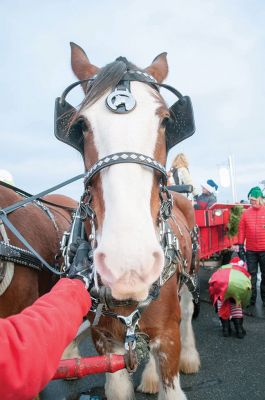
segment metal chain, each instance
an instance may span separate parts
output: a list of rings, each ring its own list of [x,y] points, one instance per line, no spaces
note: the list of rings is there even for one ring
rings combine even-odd
[[[161,220],[165,221],[168,220],[171,215],[173,206],[173,199],[172,195],[169,191],[166,186],[162,185],[160,187],[160,191],[159,196],[161,201],[160,212],[160,216]]]

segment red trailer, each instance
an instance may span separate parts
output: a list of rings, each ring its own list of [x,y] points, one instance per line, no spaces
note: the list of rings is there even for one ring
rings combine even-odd
[[[228,224],[230,220],[231,209],[236,206],[242,206],[246,209],[250,205],[216,203],[211,208],[204,210],[195,210],[195,216],[197,224],[199,227],[200,249],[200,259],[203,260],[207,259],[213,255],[220,256],[234,245],[238,243],[237,235],[231,236],[229,234]]]

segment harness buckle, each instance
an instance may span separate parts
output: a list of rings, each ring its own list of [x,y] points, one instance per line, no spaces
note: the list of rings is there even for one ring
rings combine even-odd
[[[121,321],[127,328],[125,340],[125,344],[124,345],[126,350],[128,351],[131,346],[132,351],[133,350],[134,350],[136,346],[136,337],[135,330],[141,315],[138,309],[134,311],[128,316],[117,315],[117,319]]]

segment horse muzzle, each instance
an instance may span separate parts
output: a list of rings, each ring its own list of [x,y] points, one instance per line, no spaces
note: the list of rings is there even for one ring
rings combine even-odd
[[[157,248],[155,251],[146,253],[143,259],[136,258],[135,260],[128,255],[127,258],[122,261],[122,257],[117,254],[115,258],[110,255],[104,253],[98,249],[95,251],[94,258],[94,262],[96,270],[100,277],[103,284],[111,289],[112,295],[116,300],[125,300],[130,299],[138,301],[144,300],[148,295],[150,287],[159,277],[163,268],[164,258],[163,252],[161,248]]]

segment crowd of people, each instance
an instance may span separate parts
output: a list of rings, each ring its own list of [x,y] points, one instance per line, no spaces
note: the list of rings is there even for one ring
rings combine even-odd
[[[246,332],[243,326],[243,306],[254,306],[256,302],[258,290],[257,286],[259,270],[261,275],[260,288],[260,295],[263,306],[265,307],[265,196],[259,186],[255,186],[249,190],[247,197],[249,201],[241,201],[240,204],[247,204],[251,205],[243,211],[238,227],[238,254],[239,258],[233,258],[230,263],[221,267],[212,277],[209,283],[209,291],[222,325],[223,335],[226,337],[231,335],[231,322],[232,320],[236,331],[236,337],[241,338],[245,337]],[[201,193],[194,187],[192,178],[190,173],[188,160],[184,154],[181,153],[176,156],[168,173],[169,183],[177,185],[185,184],[193,186],[192,195],[191,199],[195,209],[203,210],[208,209],[217,202],[217,196],[218,186],[213,179],[209,179],[201,183]],[[230,290],[224,290],[230,285]],[[232,269],[233,274],[228,268]]]

